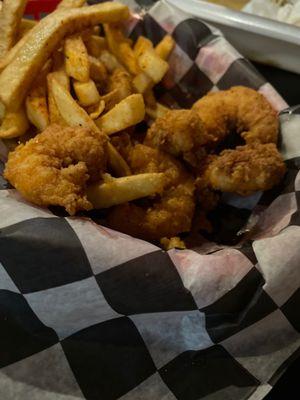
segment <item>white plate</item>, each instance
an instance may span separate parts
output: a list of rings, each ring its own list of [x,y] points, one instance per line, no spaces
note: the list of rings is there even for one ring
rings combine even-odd
[[[250,14],[229,9],[225,7],[209,3],[199,0],[166,0],[171,4],[186,12],[190,13],[196,16],[210,24],[220,29],[232,45],[242,54],[249,59],[255,61],[274,66],[293,72],[300,73],[300,28],[295,26],[275,21]]]

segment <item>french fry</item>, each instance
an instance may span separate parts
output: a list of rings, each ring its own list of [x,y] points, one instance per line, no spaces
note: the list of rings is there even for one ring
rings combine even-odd
[[[51,67],[50,59],[43,69],[41,74],[38,78],[35,84],[29,93],[26,99],[25,103],[27,116],[29,120],[39,131],[43,131],[49,124],[49,115],[47,101],[47,75]]]
[[[128,7],[116,2],[107,2],[80,8],[68,9],[55,12],[42,19],[28,34],[27,40],[9,65],[4,69],[0,75],[0,100],[10,109],[18,109],[25,97],[28,90],[42,66],[49,57],[55,48],[57,48],[62,38],[68,34],[72,34],[78,30],[101,23],[110,22],[116,22],[127,18],[129,15]]]
[[[51,83],[51,87],[52,91],[56,104],[61,116],[65,121],[67,125],[72,126],[81,126],[86,127],[97,133],[102,134],[98,127],[82,107],[80,107],[70,94],[58,81],[54,79]],[[109,141],[108,144],[108,161],[112,168],[118,176],[125,176],[131,174],[130,168],[125,161],[118,152],[112,145]]]
[[[153,43],[147,38],[143,36],[139,36],[134,46],[134,53],[136,58],[138,59],[138,58],[144,51],[149,49],[153,49]]]
[[[157,45],[155,48],[155,52],[158,56],[164,60],[167,60],[175,46],[175,42],[173,38],[169,35],[166,35]]]
[[[3,119],[5,114],[5,107],[0,101],[0,123]]]
[[[137,92],[142,94],[153,87],[154,83],[153,81],[146,73],[142,72],[141,72],[133,78],[132,83],[132,84],[134,88]]]
[[[147,50],[142,53],[138,59],[138,63],[142,71],[146,73],[153,81],[155,83],[157,83],[161,81],[161,80],[169,69],[169,64],[164,60],[159,57],[155,52],[151,50]]]
[[[143,96],[139,94],[133,94],[124,99],[108,112],[95,121],[96,125],[101,129],[108,135],[115,133],[137,124],[143,120],[145,116],[145,107],[144,103]]]
[[[86,0],[63,0],[58,4],[57,9],[63,9],[74,8],[78,8],[84,5],[84,4]]]
[[[139,68],[136,59],[135,54],[131,46],[131,41],[124,36],[120,29],[116,28],[110,24],[103,24],[104,30],[106,37],[109,49],[117,58],[128,70],[131,73],[135,75],[139,72]]]
[[[6,54],[15,43],[17,38],[18,30],[23,14],[26,4],[26,0],[3,0],[3,4],[0,15],[0,58],[4,57]]]
[[[109,141],[108,146],[108,163],[111,167],[113,171],[118,175],[116,176],[127,176],[131,175],[131,171],[128,165],[124,159],[112,144]]]
[[[162,117],[166,112],[170,110],[169,108],[165,106],[160,103],[156,103],[156,107],[152,108],[148,106],[147,108],[146,106],[146,111],[147,115],[149,115],[152,119],[156,119]]]
[[[105,51],[102,51],[99,57],[99,60],[104,64],[106,68],[109,72],[113,72],[115,69],[119,68],[123,68],[115,56],[108,51],[104,50]]]
[[[102,100],[101,99],[96,107],[94,105],[93,110],[89,110],[89,116],[94,120],[100,117],[100,116],[105,109],[105,102]]]
[[[29,35],[32,32],[28,31],[6,54],[3,58],[0,59],[0,72],[8,65],[9,65],[16,56],[20,50],[25,44],[28,39]]]
[[[106,81],[108,77],[107,70],[103,62],[96,58],[92,56],[89,56],[90,72],[90,78],[96,82],[104,82]]]
[[[110,24],[106,23],[108,24],[103,24],[105,35],[107,41],[108,47],[112,54],[116,56],[118,59],[119,45],[119,44],[122,40],[120,33],[121,32]]]
[[[131,74],[135,75],[139,72],[139,68],[134,52],[130,46],[127,42],[124,42],[119,44],[119,59],[121,62],[127,69]]]
[[[21,21],[20,26],[18,30],[17,39],[17,41],[21,39],[24,35],[34,27],[36,26],[37,22],[38,21],[23,18]]]
[[[120,99],[120,94],[118,89],[115,89],[102,96],[101,99],[105,104],[105,108],[107,111],[111,109],[123,99]]]
[[[53,85],[54,81],[58,81],[65,89],[65,90],[69,91],[70,89],[70,83],[69,78],[64,71],[65,70],[59,70],[48,74],[47,78],[48,98],[49,118],[51,123],[56,123],[62,125],[66,125],[66,123],[59,110],[55,101],[53,91]]]
[[[88,35],[84,38],[83,39],[85,44],[89,55],[98,58],[103,50],[108,48],[107,47],[107,42],[105,38],[103,37],[98,36],[94,35]]]
[[[66,38],[64,47],[65,61],[65,68],[68,75],[73,78],[81,82],[87,82],[89,79],[90,69],[89,64],[88,53],[83,41],[80,35],[76,34]]]
[[[87,107],[95,104],[99,102],[100,100],[100,95],[94,82],[94,81],[90,80],[86,82],[74,82],[73,84],[74,90],[78,99],[80,104],[85,107]]]
[[[0,139],[4,138],[9,139],[21,136],[21,135],[25,134],[29,127],[29,124],[26,113],[23,107],[16,112],[7,112],[4,117],[2,123],[0,127]]]
[[[93,205],[97,209],[107,208],[130,201],[149,196],[151,196],[162,191],[164,186],[165,178],[164,173],[146,173],[118,178],[109,177],[104,183],[90,185],[87,189],[87,195],[88,199]]]

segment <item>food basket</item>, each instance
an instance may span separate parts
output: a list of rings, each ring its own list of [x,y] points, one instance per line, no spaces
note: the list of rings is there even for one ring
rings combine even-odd
[[[299,355],[300,327],[299,307],[300,303],[300,216],[300,107],[289,108],[272,86],[226,41],[218,29],[206,24],[189,12],[180,10],[166,0],[156,2],[127,0],[133,14],[127,27],[129,35],[134,38],[143,33],[157,43],[168,31],[176,41],[176,48],[170,59],[171,70],[155,94],[164,102],[186,107],[211,90],[227,89],[233,85],[246,85],[263,93],[280,113],[281,129],[280,148],[288,169],[283,182],[271,191],[246,198],[224,195],[216,213],[215,234],[208,237],[199,236],[190,241],[188,249],[164,251],[153,244],[130,237],[97,224],[92,217],[66,217],[28,203],[0,177],[0,399],[44,400],[109,399],[137,400],[172,399],[186,400],[261,399],[267,394],[290,363]],[[0,157],[4,162],[8,150],[0,142]]]

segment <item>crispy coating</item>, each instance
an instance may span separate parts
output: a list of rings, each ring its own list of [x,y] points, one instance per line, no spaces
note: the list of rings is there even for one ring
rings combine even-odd
[[[238,147],[234,150],[225,150],[219,156],[214,158],[208,167],[205,176],[211,187],[215,190],[219,190],[223,192],[233,192],[242,195],[249,195],[257,191],[262,191],[271,189],[274,185],[278,184],[285,174],[286,168],[283,160],[274,143],[268,144],[255,144],[242,146]]]
[[[164,172],[166,181],[164,191],[159,199],[154,199],[151,205],[143,207],[132,203],[123,204],[114,208],[111,212],[108,218],[109,225],[113,228],[137,237],[148,240],[158,240],[163,237],[171,237],[190,230],[195,207],[194,191],[195,187],[193,178],[178,161],[165,153],[138,143],[132,150],[129,159],[129,163],[134,173],[159,172]]]
[[[93,207],[87,199],[85,192],[87,181],[98,181],[106,167],[106,150],[107,140],[104,135],[98,135],[85,128],[62,127],[58,125],[52,125],[25,144],[19,145],[9,156],[4,173],[5,178],[22,194],[24,198],[38,205],[61,205],[72,215],[81,210],[88,210]]]
[[[196,166],[205,154],[204,145],[214,139],[207,134],[207,133],[203,123],[198,114],[198,113],[192,110],[172,110],[167,112],[161,117],[156,119],[148,131],[144,143],[149,146],[158,148],[176,157],[181,157],[191,165]]]
[[[272,107],[263,95],[252,89],[240,86],[236,86],[228,90],[208,94],[199,100],[194,104],[193,109],[197,111],[205,126],[209,135],[213,137],[212,145],[222,140],[229,134],[234,131],[241,135],[247,144],[256,143],[276,143],[278,134],[279,124],[276,111]]]

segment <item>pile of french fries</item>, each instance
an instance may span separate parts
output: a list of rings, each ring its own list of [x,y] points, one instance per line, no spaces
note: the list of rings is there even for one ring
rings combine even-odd
[[[154,119],[165,113],[168,109],[156,101],[152,88],[162,80],[169,68],[167,60],[174,47],[174,40],[166,35],[158,45],[154,46],[150,40],[142,36],[134,43],[123,34],[122,25],[130,15],[127,6],[114,2],[108,2],[85,7],[85,0],[62,0],[54,12],[38,22],[22,19],[27,0],[3,0],[0,15],[0,138],[12,147],[12,143],[19,143],[44,130],[48,125],[56,123],[62,126],[84,126],[96,132],[104,132],[108,137],[143,121],[146,115]],[[164,175],[160,173],[132,175],[129,166],[109,140],[108,151],[108,160],[115,177],[108,176],[100,183],[88,188],[88,197],[96,208],[104,208],[146,196],[153,195],[162,189]],[[107,81],[116,70],[124,72],[131,85],[130,90],[119,82],[113,90],[107,92]]]

